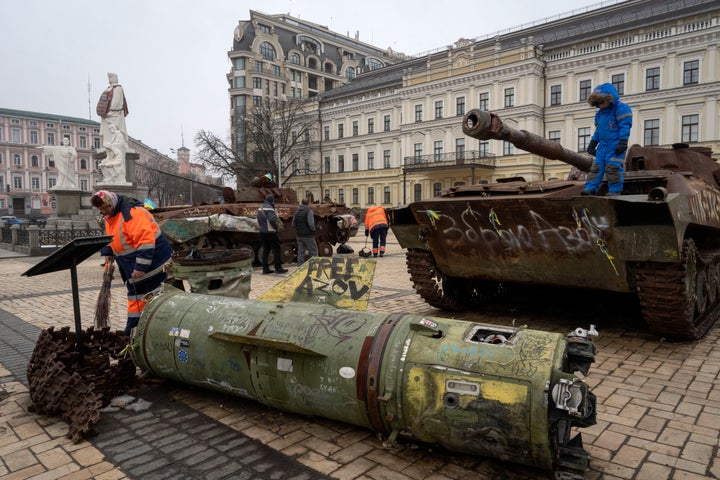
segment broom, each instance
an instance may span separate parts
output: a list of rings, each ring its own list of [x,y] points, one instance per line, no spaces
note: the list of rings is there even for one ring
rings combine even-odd
[[[95,312],[94,325],[96,329],[100,329],[109,327],[109,317],[111,297],[110,291],[115,269],[115,265],[114,260],[110,259],[106,261],[104,268],[103,281],[97,300]]]

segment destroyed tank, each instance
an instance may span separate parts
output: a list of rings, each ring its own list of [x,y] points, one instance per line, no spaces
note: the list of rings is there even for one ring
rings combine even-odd
[[[589,171],[593,157],[566,149],[559,144],[529,132],[508,127],[496,114],[474,109],[463,118],[463,133],[479,140],[505,140],[523,150],[573,165],[573,171],[567,180],[531,181],[516,177],[495,183],[454,187],[433,198],[388,210],[391,227],[401,246],[407,249],[407,265],[415,290],[429,305],[446,310],[475,310],[506,285],[518,284],[570,287],[631,294],[637,297],[644,320],[654,335],[677,340],[697,340],[716,322],[720,309],[720,166],[712,159],[710,149],[677,144],[670,148],[632,146],[626,153],[624,189],[621,196],[606,196],[607,184],[603,183],[595,196],[581,196],[585,181],[578,180],[577,171]]]
[[[277,214],[282,221],[283,227],[280,233],[282,263],[292,263],[297,257],[296,231],[291,225],[293,216],[299,205],[296,192],[292,189],[278,187],[276,183],[264,177],[254,181],[251,187],[244,187],[236,190],[226,187],[223,191],[223,203],[163,207],[152,210],[156,220],[173,246],[175,257],[183,256],[201,258],[204,251],[216,251],[224,248],[232,251],[249,247],[254,251],[254,263],[258,263],[262,256],[262,245],[256,221],[258,211],[268,194],[272,194],[275,200],[274,205]],[[334,244],[344,244],[357,233],[358,223],[346,205],[336,203],[327,198],[322,202],[312,202],[309,206],[313,212],[316,229],[316,239],[320,256],[332,256]],[[270,264],[275,262],[271,251]]]

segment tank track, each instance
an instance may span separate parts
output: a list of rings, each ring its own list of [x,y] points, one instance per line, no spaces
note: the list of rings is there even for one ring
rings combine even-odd
[[[83,356],[77,351],[76,334],[66,327],[56,331],[52,327],[41,332],[27,368],[30,395],[35,411],[48,415],[58,415],[70,426],[66,436],[77,444],[100,418],[100,410],[109,404],[113,397],[135,386],[136,382],[136,368],[130,357],[123,357],[121,353],[127,344],[127,337],[121,332],[111,332],[106,328],[98,331],[91,327],[83,333]]]
[[[681,262],[669,264],[665,263],[645,263],[637,266],[635,274],[636,287],[643,316],[650,330],[656,335],[676,340],[697,340],[703,337],[720,316],[720,282],[718,273],[720,266],[720,258],[714,255],[702,257],[691,238],[683,242]]]
[[[407,270],[410,275],[415,290],[425,302],[434,307],[445,310],[459,311],[465,308],[464,302],[444,290],[443,286],[447,279],[437,267],[431,253],[427,250],[410,248],[407,252],[406,257]]]

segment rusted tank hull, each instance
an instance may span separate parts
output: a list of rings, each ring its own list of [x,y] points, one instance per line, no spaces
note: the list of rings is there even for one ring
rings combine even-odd
[[[191,207],[171,207],[155,210],[154,214],[162,230],[171,242],[175,251],[188,250],[192,247],[199,248],[223,248],[236,249],[248,246],[255,251],[258,259],[261,255],[262,245],[255,219],[262,202],[202,205]],[[333,245],[344,243],[357,233],[358,224],[348,208],[343,205],[323,203],[310,205],[314,215],[316,230],[315,236],[320,256],[331,256],[333,252]],[[287,263],[294,261],[297,256],[296,247],[296,230],[291,226],[292,218],[299,205],[276,202],[275,209],[284,226],[280,234],[282,262]]]
[[[320,416],[365,427],[389,437],[391,443],[399,436],[442,446],[449,450],[496,458],[562,472],[566,478],[581,478],[588,459],[578,436],[571,439],[570,429],[595,424],[595,401],[586,384],[571,374],[578,369],[586,374],[594,358],[594,346],[586,331],[579,329],[567,336],[522,328],[511,328],[406,314],[383,314],[340,310],[327,306],[297,303],[284,304],[183,293],[164,293],[148,304],[131,339],[132,357],[140,368],[159,376],[252,399],[272,407],[300,414]]]
[[[408,207],[415,225],[391,223],[393,231],[402,246],[409,248],[424,248],[432,252],[436,264],[447,276],[529,284],[545,284],[623,292],[630,292],[629,263],[651,260],[669,262],[677,262],[683,238],[677,235],[687,227],[671,215],[671,207],[667,202],[644,206],[647,223],[646,228],[638,230],[622,222],[634,214],[639,203],[628,196],[615,202],[599,197],[578,197],[559,199],[525,196],[468,199],[438,198],[414,203]],[[393,218],[406,212],[394,211]]]

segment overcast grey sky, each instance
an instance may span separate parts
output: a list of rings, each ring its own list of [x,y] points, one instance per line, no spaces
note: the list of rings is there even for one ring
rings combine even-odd
[[[389,0],[267,0],[255,2],[232,0],[66,0],[22,0],[2,3],[3,24],[0,51],[0,107],[100,120],[94,112],[99,95],[107,85],[107,72],[116,72],[128,98],[129,114],[126,120],[129,135],[172,157],[171,150],[183,144],[194,152],[194,136],[200,130],[208,130],[223,138],[229,136],[229,103],[225,76],[231,68],[226,54],[232,47],[233,31],[240,20],[248,20],[250,9],[269,14],[289,13],[295,17],[328,27],[336,32],[353,36],[358,32],[360,41],[409,54],[416,54],[445,47],[462,38],[476,38],[523,25],[619,2],[615,0],[514,0],[505,4],[489,0],[459,1],[419,0],[404,2]]]

